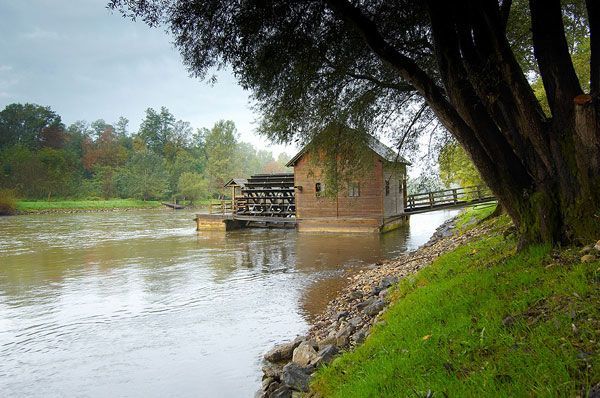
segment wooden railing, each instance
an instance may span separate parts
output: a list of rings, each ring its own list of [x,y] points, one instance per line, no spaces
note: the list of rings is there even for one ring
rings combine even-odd
[[[458,188],[408,195],[405,211],[410,212],[425,211],[429,209],[443,208],[464,205],[472,203],[478,203],[491,201],[495,199],[491,191],[485,186],[473,186],[462,188]]]
[[[231,200],[219,200],[221,201],[211,203],[209,206],[209,213],[212,214],[231,214],[233,211]]]

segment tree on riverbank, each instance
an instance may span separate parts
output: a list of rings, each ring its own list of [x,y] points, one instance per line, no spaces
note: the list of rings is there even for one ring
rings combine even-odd
[[[153,25],[166,24],[192,73],[203,77],[209,68],[230,64],[244,87],[252,89],[263,114],[262,129],[266,135],[285,142],[301,136],[307,142],[314,133],[334,123],[366,133],[383,128],[392,120],[402,120],[409,126],[434,116],[459,142],[520,230],[522,243],[538,241],[557,242],[591,238],[600,235],[599,209],[600,197],[600,104],[600,6],[597,1],[569,0],[562,5],[559,0],[416,1],[412,0],[351,2],[344,0],[311,1],[298,3],[250,1],[234,4],[218,1],[195,3],[154,0],[134,1],[112,0],[109,5]],[[590,91],[585,93],[572,65],[571,53],[583,44],[576,41],[570,49],[568,39],[582,35],[590,40]],[[538,75],[543,84],[550,114],[546,116],[527,79]]]
[[[272,153],[255,149],[252,145],[241,142],[235,132],[235,125],[230,121],[218,121],[212,129],[202,129],[195,134],[189,122],[178,120],[164,107],[158,111],[148,108],[138,133],[128,134],[128,120],[122,117],[113,125],[101,119],[91,122],[78,121],[65,128],[59,115],[49,108],[33,104],[10,104],[0,114],[0,189],[6,188],[26,199],[83,198],[103,198],[170,199],[177,196],[195,200],[221,196],[223,181],[233,177],[247,177],[251,174],[271,170],[283,171],[285,166],[275,160]]]

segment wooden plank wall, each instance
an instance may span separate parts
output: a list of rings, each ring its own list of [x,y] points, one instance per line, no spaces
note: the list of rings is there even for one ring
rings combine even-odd
[[[393,165],[388,163],[388,165],[384,166],[384,186],[383,191],[384,213],[385,218],[393,217],[394,216],[404,214],[404,204],[403,181],[405,178],[406,165]],[[389,195],[385,196],[385,181],[389,180],[390,190]]]
[[[380,159],[374,156],[373,167],[372,171],[360,181],[360,197],[348,197],[347,188],[338,194],[337,198],[317,197],[315,190],[315,182],[322,182],[320,170],[316,170],[314,165],[310,163],[309,158],[310,154],[306,154],[299,159],[294,168],[295,180],[295,186],[301,186],[302,190],[296,189],[296,216],[301,219],[331,217],[347,218],[351,217],[362,218],[383,219],[383,165]]]

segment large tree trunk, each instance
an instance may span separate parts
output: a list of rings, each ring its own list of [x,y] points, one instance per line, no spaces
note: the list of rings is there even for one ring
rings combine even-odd
[[[575,74],[566,43],[559,0],[530,0],[534,50],[552,113],[551,119],[545,116],[511,50],[505,35],[505,10],[501,11],[496,0],[428,0],[434,46],[443,88],[408,58],[392,47],[378,31],[376,25],[357,8],[344,0],[328,0],[333,9],[362,34],[366,42],[378,56],[392,67],[422,95],[443,124],[457,139],[469,154],[484,179],[520,231],[522,245],[539,242],[586,242],[600,238],[600,118],[598,92],[598,71],[592,71],[592,95],[584,95]],[[595,1],[588,1],[592,48],[592,67],[598,63],[596,28],[598,13]]]

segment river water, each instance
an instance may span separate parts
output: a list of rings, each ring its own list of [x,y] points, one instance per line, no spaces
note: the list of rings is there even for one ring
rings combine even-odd
[[[412,216],[410,226],[382,235],[300,234],[293,230],[252,229],[223,233],[196,233],[192,213],[184,211],[134,211],[128,212],[0,217],[0,397],[251,397],[260,385],[261,354],[275,344],[306,331],[310,321],[345,283],[347,274],[381,258],[390,258],[406,250],[411,250],[426,242],[437,226],[457,211],[449,211]]]

